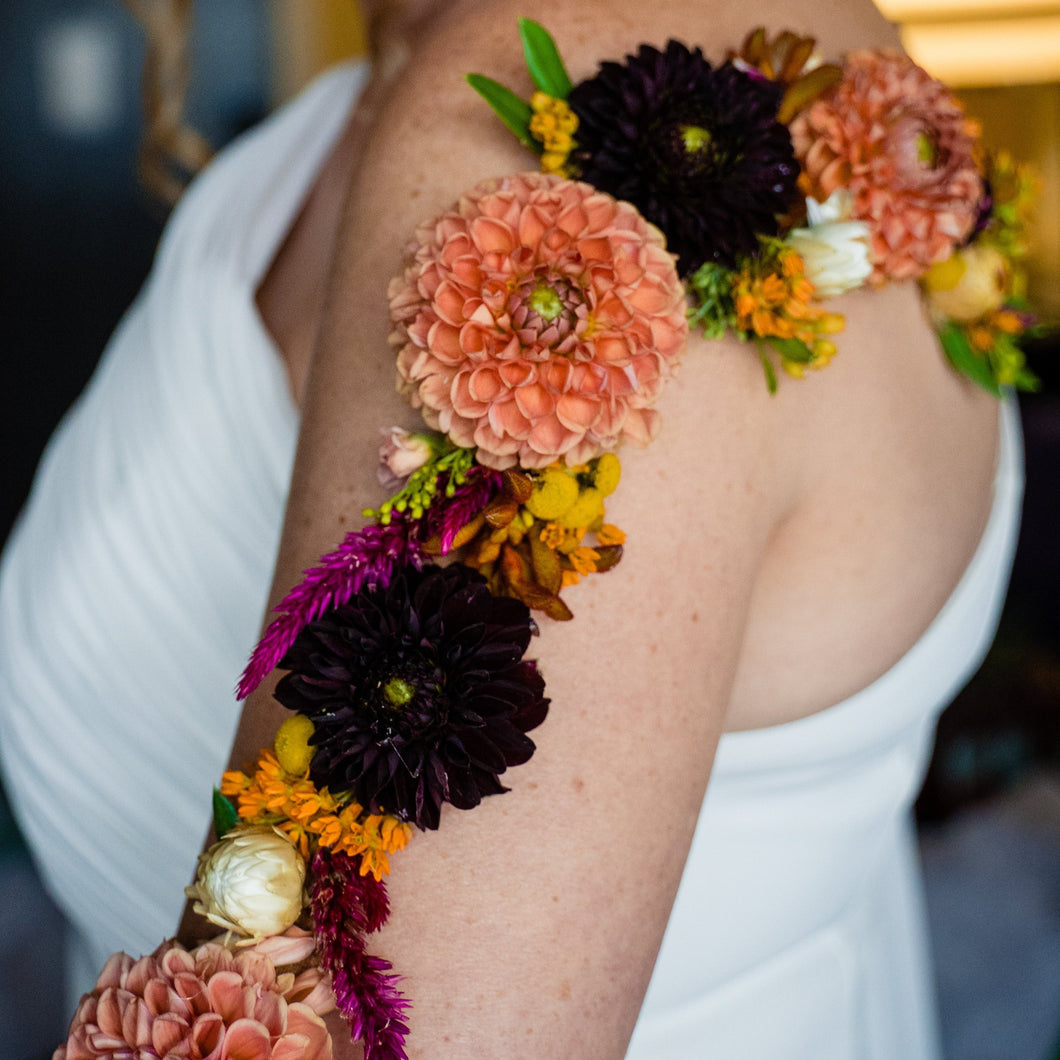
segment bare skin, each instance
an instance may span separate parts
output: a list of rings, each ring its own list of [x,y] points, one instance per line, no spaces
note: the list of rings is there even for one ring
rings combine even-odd
[[[828,707],[880,676],[914,644],[953,589],[978,543],[988,512],[997,438],[997,403],[957,378],[943,362],[911,284],[845,296],[833,305],[848,318],[835,364],[769,398],[754,353],[737,343],[692,340],[680,376],[660,401],[664,430],[650,449],[623,451],[623,482],[607,513],[630,537],[621,567],[569,591],[573,623],[545,623],[533,651],[547,678],[553,707],[533,760],[509,779],[514,790],[468,814],[448,813],[439,833],[418,835],[389,881],[395,914],[372,948],[395,962],[415,1003],[412,1055],[428,1057],[576,1056],[623,1056],[646,987],[722,732],[784,723]],[[868,1],[760,0],[752,11],[710,0],[619,1],[598,9],[554,0],[454,2],[417,37],[404,72],[352,122],[258,294],[262,314],[284,353],[305,418],[272,598],[276,600],[381,497],[374,470],[380,425],[415,426],[418,417],[395,395],[385,288],[414,224],[446,207],[479,179],[530,168],[530,161],[461,80],[476,69],[527,91],[515,30],[517,15],[536,17],[553,31],[575,80],[592,73],[597,61],[676,34],[718,58],[757,23],[814,32],[827,56],[857,47],[897,46],[897,37]],[[232,755],[240,763],[269,741],[284,713],[264,692],[249,701]]]

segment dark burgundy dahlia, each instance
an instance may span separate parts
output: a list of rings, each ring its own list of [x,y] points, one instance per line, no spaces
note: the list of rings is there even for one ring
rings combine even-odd
[[[748,73],[728,63],[714,69],[701,53],[671,39],[663,52],[645,44],[623,64],[604,62],[597,76],[574,87],[567,101],[578,116],[577,147],[572,157],[580,178],[618,198],[632,202],[647,219],[664,231],[670,251],[678,254],[680,275],[688,276],[706,261],[733,267],[738,256],[758,253],[757,234],[776,235],[778,216],[786,213],[795,199],[798,168],[787,128],[775,120],[785,86]]]
[[[524,734],[541,723],[547,712],[544,683],[534,662],[522,659],[533,631],[528,608],[517,600],[492,596],[480,574],[456,563],[448,567],[407,568],[386,586],[363,591],[307,626],[279,664],[290,671],[279,683],[275,697],[286,707],[309,717],[314,722],[312,780],[335,791],[352,789],[357,800],[370,811],[390,813],[426,829],[437,828],[443,801],[465,810],[478,804],[484,796],[505,792],[498,774],[531,758],[535,744]]]

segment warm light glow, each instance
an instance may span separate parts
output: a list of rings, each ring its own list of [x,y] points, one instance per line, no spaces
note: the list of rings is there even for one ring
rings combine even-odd
[[[960,23],[941,22],[906,24],[902,30],[903,45],[915,61],[936,77],[956,86],[974,86],[1055,82],[1060,79],[1060,13],[1054,16],[1034,18],[1011,18]]]
[[[896,22],[913,22],[970,18],[1008,18],[1032,15],[1060,14],[1060,0],[876,0],[877,6],[886,17]]]

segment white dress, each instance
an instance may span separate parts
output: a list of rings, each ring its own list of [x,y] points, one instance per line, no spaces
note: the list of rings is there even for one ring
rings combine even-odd
[[[253,296],[365,80],[363,68],[334,70],[219,157],[190,189],[167,228],[151,278],[117,331],[90,386],[68,415],[46,453],[29,503],[9,544],[0,577],[0,747],[5,781],[46,883],[75,926],[70,997],[87,988],[111,951],[148,952],[173,929],[203,832],[210,790],[222,771],[239,711],[231,690],[257,634],[277,544],[298,424],[282,364],[257,312]],[[978,664],[993,634],[1014,547],[1021,486],[1018,432],[1011,409],[1003,405],[1003,442],[991,519],[975,557],[950,601],[912,651],[871,687],[803,722],[723,737],[684,878],[629,1053],[629,1059],[927,1060],[938,1054],[909,810],[927,761],[936,716]]]

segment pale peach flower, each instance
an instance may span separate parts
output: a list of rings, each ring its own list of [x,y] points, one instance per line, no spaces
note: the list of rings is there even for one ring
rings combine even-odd
[[[646,443],[657,431],[657,413],[651,408],[681,356],[687,339],[684,293],[662,235],[633,208],[588,185],[534,172],[481,184],[437,219],[419,228],[402,274],[391,282],[392,343],[398,351],[398,386],[429,423],[461,447],[476,447],[478,460],[489,467],[543,468],[561,457],[571,464],[584,462],[626,439]]]
[[[866,222],[872,234],[873,283],[920,276],[934,263],[945,259],[970,233],[976,221],[983,183],[973,158],[975,132],[950,90],[899,52],[861,51],[846,56],[843,80],[796,117],[790,128],[796,152],[804,171],[805,191],[816,200],[826,200],[836,189],[847,188],[852,196],[851,218]]]
[[[312,932],[293,925],[283,933],[264,937],[248,948],[267,957],[277,966],[298,964],[311,956],[316,948],[316,940]]]
[[[83,997],[70,1028],[67,1042],[56,1050],[52,1060],[90,1060],[94,1058],[169,1057],[254,1060],[332,1060],[332,1040],[320,1015],[329,1010],[305,980],[290,973],[279,974],[265,955],[247,950],[236,953],[211,942],[191,952],[171,941],[149,956],[135,960],[123,952],[110,957],[93,991]]]
[[[982,243],[974,243],[955,252],[951,258],[931,268],[922,280],[932,314],[938,318],[964,323],[974,322],[999,309],[1005,301],[1011,286],[1011,267],[1009,262],[997,247]]]
[[[381,429],[383,440],[380,446],[379,461],[377,472],[380,484],[385,488],[392,491],[398,489],[409,476],[428,462],[433,454],[433,448],[428,437],[422,434],[413,433],[396,426]]]

